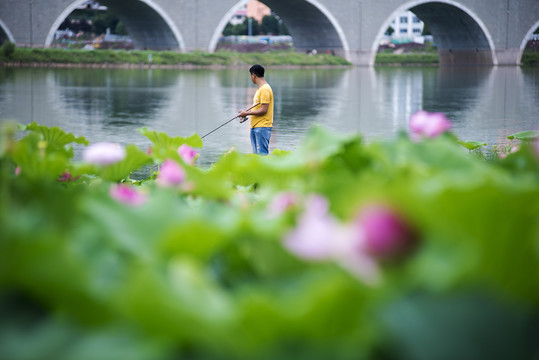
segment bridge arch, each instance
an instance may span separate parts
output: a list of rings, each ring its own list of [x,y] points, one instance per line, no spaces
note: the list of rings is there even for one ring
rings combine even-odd
[[[525,48],[530,37],[535,31],[535,30],[539,28],[539,21],[537,21],[528,31],[525,36],[521,43],[520,48],[520,49],[522,52]]]
[[[185,43],[173,20],[168,16],[166,11],[162,10],[153,0],[138,0],[130,2],[130,6],[126,6],[122,0],[99,0],[100,4],[107,6],[111,11],[115,13],[126,27],[129,34],[133,41],[135,48],[142,49],[171,50],[185,50]],[[86,0],[77,0],[70,4],[60,15],[54,22],[48,33],[45,42],[45,47],[50,47],[54,38],[54,34],[64,20],[79,6],[83,4]]]
[[[497,65],[494,42],[491,35],[482,20],[470,9],[455,1],[449,0],[413,0],[405,3],[396,9],[381,27],[371,49],[373,53],[368,65],[373,65],[378,47],[381,39],[393,19],[401,13],[410,10],[428,26],[437,45],[441,64],[476,64]]]
[[[260,0],[273,10],[285,22],[288,29],[294,40],[295,48],[300,51],[305,51],[315,49],[318,51],[332,51],[336,54],[348,58],[349,50],[349,45],[344,31],[337,20],[325,6],[317,0]],[[228,22],[237,9],[246,4],[250,0],[241,0],[232,7],[222,18],[214,32],[210,42],[208,50],[211,52],[215,51],[220,35]]]
[[[0,21],[0,44],[2,44],[6,40],[11,42],[14,43],[16,42],[14,38],[9,29],[1,19]]]

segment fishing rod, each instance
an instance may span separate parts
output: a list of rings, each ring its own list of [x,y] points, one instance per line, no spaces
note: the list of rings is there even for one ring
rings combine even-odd
[[[237,118],[241,116],[238,115],[224,123],[203,136],[200,138],[202,139],[207,136],[214,132],[225,125]],[[245,110],[246,111],[248,111],[261,104],[259,103],[256,104]],[[245,116],[244,120],[240,121],[242,123],[248,119]]]

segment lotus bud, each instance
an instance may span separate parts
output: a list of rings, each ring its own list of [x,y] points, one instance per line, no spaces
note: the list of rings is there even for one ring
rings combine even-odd
[[[417,234],[401,215],[389,207],[381,205],[371,205],[362,210],[357,220],[357,225],[361,234],[362,245],[365,252],[374,258],[380,260],[394,260],[403,257],[413,249],[417,243]]]
[[[190,165],[193,165],[199,153],[195,150],[189,146],[185,144],[183,144],[177,149],[178,153],[184,162]]]

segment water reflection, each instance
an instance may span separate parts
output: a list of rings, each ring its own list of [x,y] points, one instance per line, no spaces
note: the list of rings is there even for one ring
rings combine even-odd
[[[281,125],[299,120],[303,123],[304,119],[315,119],[322,113],[331,111],[337,100],[334,95],[343,86],[343,82],[347,69],[325,69],[295,70],[278,69],[268,71],[266,78],[272,87],[275,97],[275,119],[287,119]],[[222,96],[225,107],[223,111],[233,112],[250,105],[257,88],[250,81],[248,70],[237,70],[219,72],[218,76],[220,83],[220,87],[224,89]],[[276,126],[280,125],[276,122]]]
[[[128,70],[109,69],[102,71],[86,71],[74,72],[67,69],[47,73],[47,80],[54,83],[49,84],[50,89],[55,90],[51,92],[52,97],[51,101],[63,103],[67,109],[73,110],[81,116],[99,116],[105,125],[117,125],[122,126],[127,124],[140,125],[153,117],[154,112],[163,107],[170,97],[169,88],[175,85],[176,79],[168,73],[161,70]]]
[[[492,144],[507,142],[505,138],[509,133],[539,128],[539,68],[522,69],[515,67],[409,67],[340,69],[268,69],[267,78],[275,93],[275,123],[270,149],[294,150],[312,124],[319,124],[342,133],[360,132],[367,140],[392,137],[399,129],[406,128],[409,115],[421,109],[444,112],[453,121],[455,134],[464,139],[485,141]],[[188,136],[195,132],[204,135],[236,115],[238,110],[248,107],[257,88],[250,81],[248,69],[205,70],[52,69],[0,69],[0,119],[13,118],[22,123],[36,122],[50,126],[59,126],[78,135],[85,135],[91,142],[112,141],[137,144],[144,149],[150,142],[136,130],[143,126],[175,136]],[[232,122],[206,138],[200,159],[203,164],[211,163],[232,146],[243,152],[250,152],[248,125]]]

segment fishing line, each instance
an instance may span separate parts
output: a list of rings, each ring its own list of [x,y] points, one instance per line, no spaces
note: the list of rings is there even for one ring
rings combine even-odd
[[[238,115],[233,118],[227,121],[218,127],[214,129],[208,133],[201,137],[201,139],[202,139],[207,136],[214,132],[225,125],[237,118],[241,116]],[[259,103],[256,104],[245,110],[246,111],[248,111],[261,104]],[[242,123],[247,120],[246,116],[245,119],[242,121],[239,122]]]

